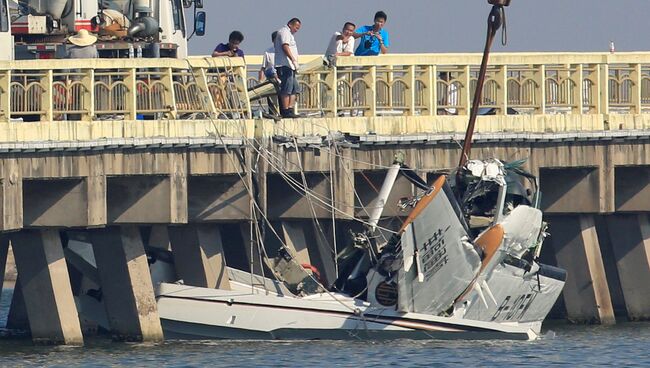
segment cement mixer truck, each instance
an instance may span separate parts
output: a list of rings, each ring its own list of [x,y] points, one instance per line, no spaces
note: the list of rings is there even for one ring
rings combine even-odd
[[[67,37],[82,29],[86,29],[98,35],[97,48],[101,58],[156,57],[182,58],[187,56],[187,41],[189,37],[184,9],[193,7],[194,17],[194,27],[192,33],[201,36],[205,30],[205,12],[197,10],[203,7],[203,0],[11,0],[16,7],[11,17],[11,32],[14,38],[15,59],[41,59],[62,58],[65,54]],[[1,0],[5,6],[8,0]]]
[[[11,34],[10,21],[9,7],[8,0],[0,0],[0,45],[5,52],[0,53],[0,60],[10,60],[14,58],[13,47],[10,45],[13,45],[13,39]]]

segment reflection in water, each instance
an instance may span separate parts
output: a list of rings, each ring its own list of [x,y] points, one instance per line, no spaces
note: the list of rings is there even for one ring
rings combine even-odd
[[[288,366],[305,366],[340,365],[344,366],[425,365],[477,365],[484,366],[529,364],[536,366],[564,363],[582,366],[594,365],[645,366],[650,364],[647,348],[650,337],[650,323],[624,323],[613,327],[591,326],[570,326],[563,324],[549,325],[543,338],[534,342],[491,341],[487,342],[441,341],[416,341],[402,340],[387,342],[355,341],[275,341],[271,342],[213,341],[168,341],[162,344],[113,343],[107,338],[86,338],[85,348],[65,347],[34,347],[29,340],[0,340],[0,365],[5,366],[13,365],[98,366],[128,365],[139,366]],[[10,302],[11,290],[4,289],[0,303],[0,326],[4,326]]]

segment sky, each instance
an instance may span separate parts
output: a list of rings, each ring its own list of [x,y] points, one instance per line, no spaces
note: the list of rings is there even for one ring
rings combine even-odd
[[[344,21],[351,21],[359,25],[371,24],[376,10],[383,10],[389,15],[385,29],[390,32],[391,43],[390,52],[404,53],[478,52],[483,50],[486,28],[486,20],[491,6],[484,0],[307,0],[204,0],[208,20],[206,35],[190,40],[190,55],[208,55],[217,43],[227,41],[228,35],[234,29],[244,32],[245,40],[240,47],[248,54],[260,54],[270,46],[270,33],[284,25],[293,16],[302,20],[302,28],[295,36],[301,54],[323,54],[333,32],[341,30]],[[597,51],[604,52],[609,50],[609,42],[613,39],[617,51],[641,51],[650,49],[650,0],[513,0],[507,10],[508,32],[508,44],[505,48],[495,42],[494,51]]]

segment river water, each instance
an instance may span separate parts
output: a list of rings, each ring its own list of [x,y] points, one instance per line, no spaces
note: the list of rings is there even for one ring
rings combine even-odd
[[[56,366],[60,367],[83,366],[129,366],[133,367],[154,366],[186,367],[199,366],[297,367],[328,366],[372,367],[393,365],[404,366],[519,366],[523,365],[538,366],[568,365],[575,366],[597,366],[650,367],[650,323],[622,323],[614,327],[590,326],[571,326],[561,323],[545,326],[546,333],[542,339],[532,342],[492,341],[488,342],[444,341],[416,341],[402,340],[386,342],[352,341],[247,342],[237,341],[168,341],[161,344],[114,343],[105,338],[86,339],[86,347],[53,347],[33,346],[30,340],[16,340],[0,339],[0,367],[36,366]],[[0,304],[0,326],[4,326],[8,310],[11,291],[4,289]]]

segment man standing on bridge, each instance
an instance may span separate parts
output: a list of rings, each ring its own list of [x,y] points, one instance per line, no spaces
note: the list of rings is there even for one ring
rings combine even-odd
[[[379,10],[374,17],[374,24],[371,26],[363,26],[358,29],[353,37],[360,38],[359,46],[357,48],[355,52],[355,56],[375,56],[380,54],[386,54],[390,45],[389,33],[383,29],[387,20],[387,16],[385,12]]]
[[[293,112],[297,96],[300,92],[300,87],[296,75],[299,70],[298,56],[299,56],[296,42],[294,36],[301,27],[301,21],[297,18],[292,18],[286,25],[279,29],[274,43],[275,53],[275,63],[277,74],[281,82],[279,94],[281,113],[282,118],[294,118],[301,117]]]

